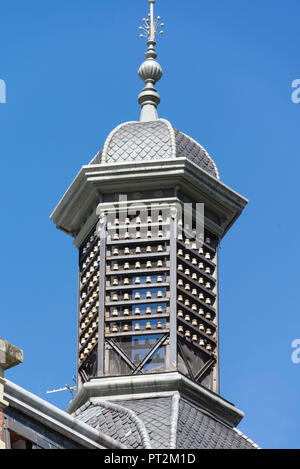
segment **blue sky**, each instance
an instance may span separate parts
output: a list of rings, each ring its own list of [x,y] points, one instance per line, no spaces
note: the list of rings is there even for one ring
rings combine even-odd
[[[239,428],[263,448],[300,448],[300,411],[299,388],[300,365],[291,363],[292,341],[300,336],[299,303],[297,299],[299,288],[299,223],[297,206],[299,198],[299,138],[300,106],[291,102],[292,81],[300,77],[299,46],[299,25],[300,5],[298,0],[177,0],[157,0],[157,12],[166,23],[165,36],[159,41],[158,52],[164,75],[158,87],[162,99],[158,115],[171,121],[174,126],[198,140],[216,160],[223,182],[250,200],[244,212],[223,240],[220,255],[220,312],[221,394],[246,413]],[[83,164],[87,164],[103,144],[108,133],[121,122],[139,119],[137,96],[143,86],[136,73],[145,53],[145,42],[138,38],[140,21],[149,9],[146,0],[115,1],[91,0],[2,0],[0,20],[0,78],[7,84],[7,104],[0,104],[1,204],[1,282],[2,290],[0,335],[24,350],[24,364],[8,372],[6,377],[64,409],[71,397],[66,393],[46,396],[46,390],[71,384],[76,365],[77,277],[77,253],[71,238],[57,230],[48,217]]]

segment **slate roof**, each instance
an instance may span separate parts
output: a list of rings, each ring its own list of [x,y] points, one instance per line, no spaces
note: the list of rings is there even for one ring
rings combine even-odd
[[[253,449],[257,446],[240,432],[222,423],[208,414],[200,411],[198,407],[185,400],[181,399],[179,406],[179,418],[178,425],[177,448],[180,449]]]
[[[190,160],[214,177],[219,178],[218,170],[213,160],[204,148],[194,140],[176,129],[167,120],[159,119],[158,120],[149,122],[131,122],[123,123],[111,132],[107,139],[103,148],[90,163],[92,165],[104,163],[119,163],[131,161],[150,161],[172,159],[179,157],[184,157]]]
[[[117,440],[131,449],[139,449],[143,448],[142,439],[135,422],[130,417],[130,416],[115,410],[104,407],[99,404],[93,404],[89,402],[75,412],[74,416],[79,420],[91,426],[96,429],[98,429],[107,435]]]
[[[166,449],[171,447],[172,433],[175,427],[176,435],[176,449],[254,449],[259,447],[236,429],[223,423],[193,403],[183,398],[179,399],[179,411],[174,420],[172,404],[174,397],[164,397],[162,398],[147,398],[114,402],[94,401],[89,401],[74,413],[74,417],[100,430],[131,449],[139,449],[143,448],[154,449]]]
[[[157,398],[155,399],[143,399],[131,401],[118,401],[118,404],[130,409],[134,411],[139,418],[144,422],[151,442],[152,448],[157,449],[167,449],[169,441],[170,429],[171,424],[172,398]]]

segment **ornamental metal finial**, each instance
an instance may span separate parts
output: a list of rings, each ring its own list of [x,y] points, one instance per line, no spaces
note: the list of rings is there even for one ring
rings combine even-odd
[[[140,121],[144,122],[158,119],[157,107],[160,102],[160,96],[154,86],[161,78],[163,73],[160,64],[156,61],[157,55],[155,50],[157,34],[163,34],[163,30],[164,24],[159,16],[155,20],[154,13],[154,6],[155,0],[148,0],[150,5],[150,12],[147,19],[143,17],[143,25],[138,29],[143,32],[140,35],[141,38],[146,38],[147,40],[148,49],[145,55],[147,60],[140,66],[138,73],[140,77],[146,85],[142,92],[138,97],[138,101],[142,108]]]

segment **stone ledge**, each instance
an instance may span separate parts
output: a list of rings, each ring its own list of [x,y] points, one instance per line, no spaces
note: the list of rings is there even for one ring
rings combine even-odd
[[[202,386],[195,383],[188,378],[177,372],[131,376],[126,376],[103,378],[95,378],[84,384],[76,396],[69,405],[67,412],[71,414],[88,401],[99,398],[103,400],[116,402],[120,400],[144,399],[149,398],[172,396],[176,394],[189,399],[228,425],[234,427],[238,425],[244,416],[244,413],[219,395]]]
[[[236,192],[184,157],[167,160],[157,160],[146,162],[135,162],[110,165],[83,166],[52,213],[50,218],[58,228],[73,237],[77,236],[85,222],[87,213],[93,213],[100,201],[100,194],[111,193],[124,193],[142,190],[155,190],[163,187],[174,188],[177,184],[182,191],[194,199],[205,203],[209,209],[214,208],[217,214],[223,218],[222,229],[222,237],[242,212],[248,201]]]
[[[0,339],[0,369],[5,370],[6,370],[15,366],[23,362],[23,351],[1,338]]]

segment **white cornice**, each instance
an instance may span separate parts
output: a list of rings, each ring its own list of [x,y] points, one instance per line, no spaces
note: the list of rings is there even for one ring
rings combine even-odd
[[[242,211],[247,203],[246,199],[215,178],[211,176],[186,158],[177,158],[172,160],[145,162],[134,162],[115,165],[101,165],[83,166],[75,179],[53,212],[50,217],[58,228],[75,237],[94,211],[101,200],[101,194],[158,189],[162,187],[169,188],[177,186],[196,201],[202,201],[222,219],[223,235]]]
[[[90,399],[94,402],[98,399],[111,401],[153,398],[158,397],[172,396],[177,393],[191,400],[205,410],[232,427],[237,426],[244,416],[244,413],[219,395],[192,381],[178,372],[143,375],[100,378],[95,378],[84,384],[77,395],[71,403],[67,411],[73,413]]]

